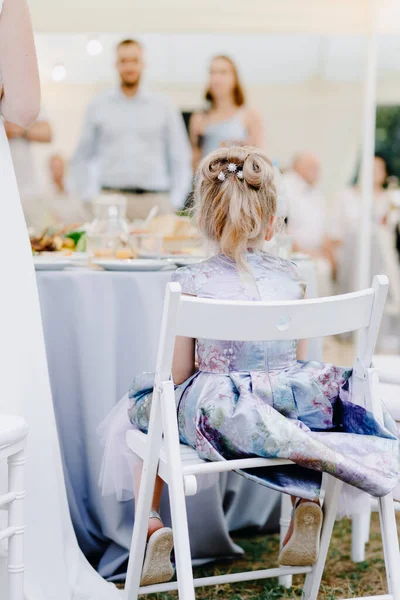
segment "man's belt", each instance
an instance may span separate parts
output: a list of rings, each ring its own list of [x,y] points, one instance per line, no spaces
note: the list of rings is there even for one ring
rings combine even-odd
[[[117,193],[124,194],[141,195],[146,194],[163,194],[167,193],[167,192],[159,190],[149,190],[141,188],[117,188],[105,186],[102,186],[102,190],[104,191]]]

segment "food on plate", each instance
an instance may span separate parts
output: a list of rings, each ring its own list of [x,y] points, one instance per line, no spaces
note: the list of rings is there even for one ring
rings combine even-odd
[[[115,256],[114,250],[113,249],[105,248],[97,248],[93,250],[93,254],[95,257],[102,258],[111,258]]]
[[[84,252],[86,249],[86,235],[84,231],[75,231],[70,227],[69,227],[58,230],[46,229],[41,236],[30,237],[31,245],[33,254],[44,252],[59,252],[64,250],[71,251]]]
[[[120,259],[127,259],[138,258],[138,253],[135,252],[134,249],[128,248],[121,248],[115,252],[115,258]]]
[[[73,249],[77,252],[86,252],[86,232],[82,231],[71,231],[65,235],[65,244],[69,239],[74,244]]]
[[[149,233],[159,233],[166,237],[176,236],[190,238],[198,238],[198,230],[193,224],[190,218],[170,214],[172,215],[163,215],[156,217],[149,223],[148,227]]]
[[[76,244],[74,240],[69,237],[65,237],[63,240],[63,248],[74,250],[76,246]]]
[[[33,253],[43,252],[60,251],[63,245],[63,239],[59,236],[51,235],[47,235],[45,234],[40,237],[31,238],[31,244]]]

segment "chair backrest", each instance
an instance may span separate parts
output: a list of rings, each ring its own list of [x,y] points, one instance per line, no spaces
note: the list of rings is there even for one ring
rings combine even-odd
[[[175,337],[180,336],[205,339],[247,341],[270,341],[318,338],[354,331],[361,331],[358,353],[358,359],[367,369],[370,365],[378,334],[388,288],[388,280],[386,276],[376,276],[371,288],[349,294],[316,299],[275,302],[246,302],[211,300],[182,295],[179,284],[173,283],[168,284],[166,293],[157,366],[157,375],[168,378],[171,370]]]

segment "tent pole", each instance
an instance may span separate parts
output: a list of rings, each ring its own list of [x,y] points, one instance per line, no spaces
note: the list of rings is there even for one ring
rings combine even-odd
[[[373,179],[375,144],[376,112],[377,54],[376,14],[375,3],[371,1],[371,31],[368,38],[368,47],[364,102],[362,163],[361,170],[361,216],[359,234],[358,288],[364,288],[369,287],[371,283],[371,245],[374,195]]]

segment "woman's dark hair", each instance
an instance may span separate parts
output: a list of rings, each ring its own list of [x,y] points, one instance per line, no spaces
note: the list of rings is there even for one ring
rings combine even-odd
[[[384,162],[387,176],[387,178],[391,176],[393,173],[393,171],[390,164],[390,161],[387,156],[386,156],[382,153],[377,152],[374,154],[374,158],[380,159]],[[358,166],[357,171],[352,181],[352,185],[358,185],[358,184],[360,180],[361,170],[361,161],[360,161]],[[386,182],[383,187],[387,187],[387,186]]]
[[[243,106],[246,102],[245,95],[239,76],[238,70],[235,63],[230,57],[223,55],[217,55],[211,60],[224,60],[229,63],[232,69],[234,76],[235,80],[234,87],[232,92],[235,105],[239,107]],[[214,103],[214,99],[210,88],[207,88],[205,95],[205,100],[209,102],[213,105]]]

